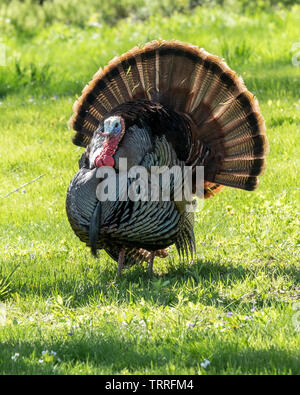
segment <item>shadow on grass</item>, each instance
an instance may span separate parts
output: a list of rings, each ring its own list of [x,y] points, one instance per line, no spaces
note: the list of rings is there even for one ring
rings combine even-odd
[[[118,374],[124,369],[130,373],[151,371],[157,373],[169,373],[169,366],[175,366],[174,374],[185,372],[199,374],[200,363],[206,355],[213,355],[209,358],[211,363],[205,372],[209,374],[231,374],[235,373],[244,374],[278,374],[283,373],[300,374],[300,363],[299,356],[289,351],[274,347],[260,349],[238,345],[235,341],[223,341],[216,339],[212,344],[209,338],[198,339],[195,334],[194,339],[188,338],[181,341],[180,347],[172,341],[164,341],[151,347],[151,343],[142,343],[132,340],[121,338],[120,334],[101,336],[101,333],[96,330],[85,337],[49,342],[37,341],[30,342],[22,341],[18,345],[8,342],[0,345],[1,354],[0,369],[0,374],[63,374],[66,368],[70,373],[70,368],[74,369],[73,373],[83,373],[89,370],[93,373],[107,373]],[[61,362],[54,361],[50,362],[38,362],[43,358],[42,350],[55,351]],[[19,352],[19,358],[15,362],[10,357]],[[192,351],[190,347],[192,339],[193,345]],[[56,370],[52,368],[57,364]],[[63,364],[68,364],[64,368]]]
[[[57,275],[51,278],[45,275],[37,285],[37,289],[33,289],[30,284],[26,282],[14,287],[13,291],[26,295],[39,295],[46,299],[58,295],[64,298],[72,297],[72,305],[81,306],[88,304],[93,300],[105,304],[138,303],[142,299],[156,305],[176,305],[180,297],[184,296],[186,302],[200,303],[209,306],[222,304],[223,307],[230,303],[232,308],[242,302],[250,304],[252,296],[242,301],[238,298],[234,300],[221,295],[216,283],[221,283],[225,287],[230,287],[235,283],[255,280],[258,270],[263,270],[264,274],[269,275],[274,279],[280,276],[288,276],[292,279],[298,281],[300,274],[296,267],[278,267],[273,265],[256,268],[252,267],[238,266],[226,263],[198,260],[191,264],[186,262],[178,263],[169,260],[169,264],[165,267],[166,273],[156,274],[152,279],[148,275],[145,264],[132,267],[124,270],[121,276],[116,276],[116,265],[110,263],[101,268],[93,267],[92,271],[87,277],[83,271],[70,275],[65,272],[57,270]],[[260,300],[260,296],[256,293],[254,295],[257,308],[268,303],[265,299]],[[155,270],[161,270],[160,262],[158,262]]]

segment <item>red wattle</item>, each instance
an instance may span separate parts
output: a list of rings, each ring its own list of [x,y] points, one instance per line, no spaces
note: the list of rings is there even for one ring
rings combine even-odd
[[[94,165],[95,167],[99,167],[103,166],[103,162],[101,157],[100,156],[99,154],[98,157],[97,155],[94,161]]]
[[[105,166],[113,167],[114,165],[114,158],[111,156],[106,155],[106,157],[105,155],[102,159],[104,167]]]
[[[101,157],[99,154],[95,159],[94,162],[95,167],[100,167],[104,166],[113,167],[114,165],[114,160],[112,156],[110,156],[106,155]]]
[[[113,137],[104,141],[103,145],[102,150],[100,154],[96,156],[95,160],[94,161],[94,166],[96,167],[100,167],[104,166],[113,167],[115,163],[114,160],[113,156],[118,146],[118,144],[122,136],[116,136],[118,137]]]

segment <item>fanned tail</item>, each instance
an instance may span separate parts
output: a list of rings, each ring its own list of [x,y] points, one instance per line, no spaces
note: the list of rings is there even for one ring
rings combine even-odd
[[[82,95],[74,105],[74,114],[70,121],[71,125],[77,132],[72,141],[77,145],[86,146],[104,116],[120,104],[139,99],[146,99],[169,107],[186,117],[190,121],[192,142],[187,164],[197,165],[204,164],[205,172],[205,197],[210,197],[227,186],[249,190],[256,189],[258,182],[258,177],[264,170],[268,145],[265,133],[265,125],[256,99],[246,88],[242,80],[219,58],[195,46],[175,41],[153,41],[142,47],[136,47],[121,56],[114,59],[102,70],[98,71],[91,82],[84,88]],[[202,150],[204,145],[209,152],[203,164]]]

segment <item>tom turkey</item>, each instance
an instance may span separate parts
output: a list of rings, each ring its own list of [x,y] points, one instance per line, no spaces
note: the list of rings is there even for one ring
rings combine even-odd
[[[154,166],[190,166],[194,169],[200,165],[204,166],[204,198],[212,197],[226,186],[252,191],[257,187],[258,177],[264,170],[267,145],[264,122],[256,99],[246,88],[242,80],[220,58],[192,45],[175,41],[152,41],[142,48],[137,47],[114,59],[103,69],[98,71],[75,104],[70,124],[76,133],[72,140],[74,144],[85,148],[79,163],[79,170],[71,182],[67,194],[66,206],[69,221],[76,235],[91,248],[95,256],[98,249],[104,249],[118,264],[118,272],[125,266],[148,260],[148,272],[152,272],[154,256],[167,256],[166,248],[174,243],[180,255],[186,255],[195,251],[195,239],[193,229],[194,215],[186,209],[187,201],[140,201],[133,201],[129,198],[112,201],[99,201],[96,194],[100,181],[96,175],[98,168],[105,166],[113,168],[118,178],[122,172],[121,158],[126,158],[128,169],[138,164],[149,170]],[[193,191],[197,187],[193,178]]]

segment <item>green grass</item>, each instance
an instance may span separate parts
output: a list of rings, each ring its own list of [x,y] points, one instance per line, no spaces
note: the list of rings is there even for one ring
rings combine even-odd
[[[120,21],[116,26],[88,27],[82,29],[76,25],[66,26],[59,22],[51,24],[29,38],[20,34],[2,37],[7,47],[7,66],[0,68],[0,121],[1,135],[0,158],[0,197],[40,175],[45,176],[0,201],[0,299],[6,310],[6,321],[0,319],[0,374],[207,374],[300,374],[300,333],[295,324],[295,302],[300,299],[299,248],[299,176],[300,68],[292,65],[292,45],[299,40],[299,6],[290,11],[282,9],[248,15],[218,8],[196,8],[191,15],[175,14],[168,18],[157,15],[143,22]],[[116,264],[103,252],[96,261],[89,251],[74,235],[66,219],[65,200],[67,187],[77,168],[81,150],[70,143],[71,132],[67,126],[74,100],[99,66],[105,65],[110,59],[134,46],[160,37],[166,39],[174,38],[198,45],[213,53],[224,56],[229,65],[243,77],[247,86],[258,98],[266,122],[270,148],[267,170],[261,180],[259,189],[252,193],[229,189],[204,203],[204,209],[198,213],[196,227],[197,255],[193,262],[179,262],[174,248],[167,260],[156,259],[154,268],[156,276],[149,280],[145,267],[134,267],[125,271],[121,278],[116,278]],[[207,358],[211,364],[205,369],[200,365]],[[19,263],[17,270],[8,278]]]

